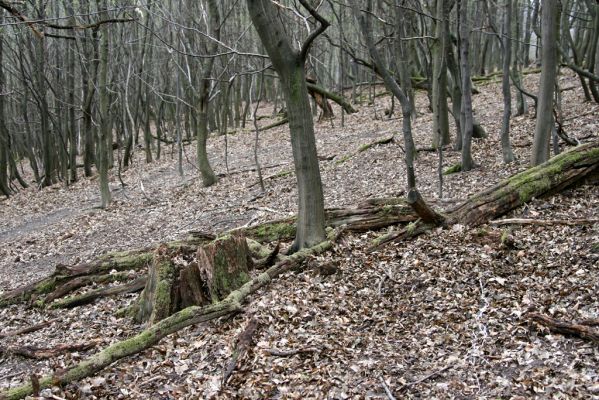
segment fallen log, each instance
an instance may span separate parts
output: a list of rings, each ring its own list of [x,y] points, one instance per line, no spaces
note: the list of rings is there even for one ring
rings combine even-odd
[[[580,324],[575,324],[562,321],[553,318],[539,313],[528,313],[528,319],[537,323],[547,328],[552,332],[561,334],[574,336],[597,343],[599,343],[599,332],[590,328],[589,326]]]
[[[73,366],[67,368],[53,375],[49,375],[39,379],[39,387],[44,388],[56,385],[62,385],[82,379],[103,369],[116,361],[139,352],[152,346],[157,343],[163,338],[188,326],[236,313],[242,310],[242,304],[248,301],[248,297],[259,289],[267,285],[278,276],[294,268],[310,255],[321,253],[330,249],[333,244],[332,240],[327,240],[313,247],[301,250],[283,260],[244,284],[238,289],[232,292],[223,300],[217,303],[201,307],[195,306],[188,307],[152,325],[133,337],[113,344],[96,354]],[[0,399],[5,400],[21,399],[33,393],[33,384],[29,382],[20,386],[0,391]]]
[[[20,346],[0,347],[0,354],[18,356],[38,360],[52,358],[67,353],[89,350],[97,345],[96,341],[87,343],[62,344],[52,347]]]
[[[333,101],[343,108],[344,111],[349,114],[356,113],[357,111],[342,95],[338,94],[328,91],[315,83],[307,82],[307,86],[309,93],[313,96],[317,94],[325,99],[329,99]]]
[[[34,332],[42,329],[60,320],[57,318],[51,320],[45,321],[35,325],[27,326],[23,328],[11,331],[0,333],[0,338],[12,337]]]
[[[0,307],[20,302],[35,301],[40,295],[50,295],[52,300],[59,297],[60,292],[70,292],[73,287],[78,288],[78,282],[91,282],[105,283],[122,279],[126,273],[132,271],[145,270],[152,259],[154,249],[145,248],[128,251],[108,253],[91,262],[78,264],[71,266],[57,265],[54,272],[49,276],[19,288],[5,292],[0,295]],[[205,242],[205,238],[192,236],[190,238],[167,243],[168,248],[190,251],[195,251],[199,245]],[[44,305],[43,301],[38,305]]]
[[[251,318],[246,327],[238,337],[232,354],[224,370],[221,387],[225,385],[238,365],[239,361],[248,350],[251,344],[255,332],[259,326],[259,321],[255,318]]]
[[[131,282],[121,285],[93,290],[82,294],[61,299],[49,304],[50,308],[71,308],[92,303],[98,299],[128,293],[134,293],[142,290],[145,286],[148,277],[144,275]]]
[[[565,189],[595,179],[599,173],[599,141],[594,141],[571,149],[552,158],[544,163],[514,175],[487,189],[474,195],[462,204],[448,211],[443,225],[459,224],[475,227],[502,216],[516,208],[534,199],[559,193]],[[386,243],[399,241],[425,233],[439,224],[424,221],[420,221],[398,231],[389,233],[375,240],[370,250],[374,250]]]

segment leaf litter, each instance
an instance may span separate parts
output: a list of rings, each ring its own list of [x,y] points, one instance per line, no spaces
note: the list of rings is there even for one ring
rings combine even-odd
[[[380,232],[345,235],[332,251],[283,276],[253,297],[244,314],[184,329],[144,352],[120,361],[91,377],[62,388],[45,389],[40,395],[58,398],[276,398],[387,399],[388,391],[398,398],[599,398],[599,347],[594,343],[549,332],[525,318],[533,310],[570,322],[599,317],[599,225],[527,225],[438,228],[411,241],[392,244],[370,253],[369,244]],[[88,261],[108,251],[143,247],[184,236],[192,228],[215,232],[294,214],[297,194],[292,161],[286,126],[261,133],[259,155],[268,177],[265,193],[259,193],[252,161],[253,134],[238,133],[228,137],[230,175],[226,175],[223,137],[211,138],[209,148],[215,170],[222,176],[218,185],[204,189],[196,176],[193,147],[186,147],[185,178],[177,176],[173,152],[166,151],[161,160],[146,166],[138,157],[133,168],[123,172],[124,188],[112,177],[115,202],[107,211],[97,210],[97,181],[85,178],[68,188],[57,186],[38,191],[27,189],[0,204],[0,291],[17,287],[49,274],[55,265]],[[389,97],[378,97],[373,105],[364,105],[341,126],[339,118],[317,124],[317,139],[327,207],[349,206],[369,197],[397,196],[404,187],[403,153],[395,144],[375,146],[340,163],[336,162],[365,144],[399,133],[400,121],[394,117],[374,120],[373,107],[380,117],[389,106]],[[0,339],[0,347],[27,345],[51,346],[65,343],[98,342],[93,349],[38,361],[0,354],[0,387],[14,386],[34,375],[54,373],[144,328],[114,314],[132,302],[137,295],[125,295],[69,310],[41,310],[18,305],[0,309],[0,333],[55,319],[51,324],[33,333]],[[511,128],[516,162],[503,166],[499,141],[501,98],[499,85],[488,84],[474,98],[477,117],[489,133],[489,138],[473,142],[476,170],[445,176],[444,201],[437,199],[436,154],[422,151],[415,162],[419,188],[425,198],[448,206],[528,166],[534,121],[529,115],[512,118]],[[598,186],[584,186],[547,199],[534,200],[511,213],[508,217],[542,219],[581,219],[599,216]],[[580,89],[563,92],[568,134],[586,139],[599,137],[598,105],[585,103]],[[226,385],[222,386],[222,375],[238,337],[252,316],[261,321],[252,343]],[[432,122],[425,94],[418,93],[414,135],[417,147],[430,147]],[[445,167],[460,161],[459,152],[445,151]],[[524,82],[534,90],[539,76],[527,75]],[[561,75],[562,85],[576,82],[572,74]]]

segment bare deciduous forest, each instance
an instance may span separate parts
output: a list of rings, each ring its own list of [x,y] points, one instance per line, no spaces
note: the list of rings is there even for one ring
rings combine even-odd
[[[0,0],[0,399],[156,398],[341,399],[456,398],[599,398],[599,2],[591,0],[256,0],[138,1]]]

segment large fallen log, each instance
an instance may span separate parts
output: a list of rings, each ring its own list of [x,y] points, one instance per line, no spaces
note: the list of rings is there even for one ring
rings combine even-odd
[[[599,141],[595,141],[571,149],[550,159],[544,163],[514,175],[507,179],[473,196],[463,203],[446,213],[443,225],[459,224],[474,227],[495,219],[534,199],[555,194],[585,181],[594,181],[599,173]],[[376,239],[371,250],[387,243],[399,241],[425,233],[439,224],[422,221],[408,225],[403,229],[385,235]]]
[[[39,379],[39,389],[70,383],[92,375],[120,359],[135,354],[156,344],[163,338],[188,326],[236,313],[242,311],[242,304],[246,302],[249,296],[268,284],[278,276],[293,269],[309,256],[327,251],[333,244],[334,238],[332,234],[329,239],[311,248],[301,250],[293,255],[287,257],[264,272],[247,282],[238,289],[232,292],[222,301],[205,306],[194,306],[188,307],[152,325],[138,334],[128,339],[113,344],[96,354],[73,366],[69,367],[54,375],[49,375]],[[21,399],[34,393],[34,385],[30,382],[17,387],[0,391],[0,400]]]
[[[152,264],[155,248],[145,248],[122,252],[109,253],[92,262],[68,266],[59,265],[50,276],[16,289],[5,292],[0,296],[0,306],[37,300],[38,305],[43,306],[83,286],[93,283],[106,283],[124,280],[130,271],[145,271]],[[347,230],[358,232],[379,229],[390,226],[415,221],[418,217],[403,198],[387,198],[385,199],[371,199],[370,203],[363,203],[349,208],[332,208],[325,211],[326,225],[334,228],[345,225]],[[295,237],[295,217],[294,217],[236,229],[224,233],[242,233],[249,239],[253,239],[261,243],[291,240]],[[192,232],[189,238],[166,243],[166,247],[173,251],[195,252],[202,245],[212,240],[217,236],[201,232]],[[42,300],[43,295],[48,296]]]

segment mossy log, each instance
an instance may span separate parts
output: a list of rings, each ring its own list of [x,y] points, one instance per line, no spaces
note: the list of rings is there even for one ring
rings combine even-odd
[[[147,275],[144,275],[128,283],[110,287],[106,287],[93,290],[81,294],[59,299],[53,302],[44,301],[51,308],[71,308],[92,303],[98,299],[128,293],[134,293],[140,291],[145,287],[147,279]]]
[[[471,226],[477,226],[504,215],[510,211],[536,198],[553,195],[593,177],[599,173],[599,141],[595,141],[571,149],[568,151],[554,157],[542,164],[519,173],[473,196],[465,202],[449,212],[451,222]]]
[[[188,326],[226,316],[242,310],[242,304],[246,302],[249,296],[268,284],[278,276],[294,268],[311,255],[321,253],[331,248],[333,243],[330,239],[313,247],[301,250],[281,261],[232,292],[224,299],[216,303],[204,306],[191,306],[183,309],[147,328],[138,334],[128,339],[113,344],[96,354],[71,367],[64,368],[60,373],[39,378],[39,389],[70,383],[92,375],[122,358],[135,354],[156,344],[163,338]],[[17,387],[0,391],[0,400],[6,400],[21,399],[33,393],[33,383],[29,382]]]
[[[595,141],[571,149],[550,159],[546,162],[517,174],[473,196],[462,204],[448,211],[443,225],[459,224],[475,227],[502,216],[535,198],[539,198],[555,194],[586,181],[594,181],[599,173],[599,141]],[[420,221],[409,225],[405,228],[388,234],[374,241],[373,249],[386,243],[399,241],[424,233],[438,225]]]
[[[181,255],[162,244],[156,251],[152,263],[149,269],[148,278],[137,305],[136,318],[137,322],[147,322],[150,326],[184,308],[191,306],[202,306],[222,300],[232,291],[238,288],[249,280],[249,273],[252,263],[250,252],[245,237],[241,235],[227,235],[199,248],[194,261],[184,264],[174,261]]]
[[[310,95],[314,97],[318,95],[322,99],[326,100],[329,99],[333,101],[343,108],[345,112],[349,114],[356,113],[357,111],[342,95],[331,92],[316,84],[315,83],[307,82],[308,91]]]
[[[0,307],[20,302],[33,302],[43,295],[48,295],[49,299],[38,302],[42,305],[67,294],[89,283],[106,283],[123,280],[129,271],[145,270],[152,261],[154,249],[146,248],[120,252],[113,252],[100,256],[94,261],[87,263],[82,263],[71,266],[57,265],[54,272],[49,276],[19,288],[5,292],[0,295]],[[184,240],[180,240],[167,243],[169,249],[185,251],[195,251],[199,245],[205,242],[204,238],[193,236]]]
[[[410,205],[403,198],[388,197],[390,198],[370,199],[353,207],[343,208],[330,208],[325,210],[325,226],[335,228],[345,225],[346,231],[361,232],[379,229],[402,223],[407,223],[417,220],[418,216]],[[295,236],[295,217],[290,217],[247,227],[235,229],[231,232],[239,232],[261,243],[292,240]]]

